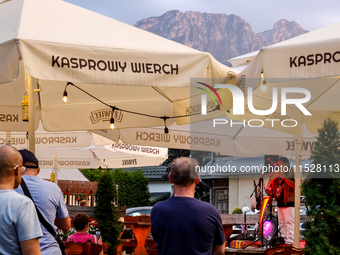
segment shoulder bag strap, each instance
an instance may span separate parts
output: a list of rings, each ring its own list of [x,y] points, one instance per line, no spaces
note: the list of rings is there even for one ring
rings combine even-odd
[[[54,229],[46,220],[39,210],[34,202],[34,201],[23,178],[22,177],[21,183],[22,184],[20,184],[23,190],[24,194],[32,200],[35,206],[36,210],[39,220],[41,223],[50,234],[51,234],[55,239],[57,235]]]

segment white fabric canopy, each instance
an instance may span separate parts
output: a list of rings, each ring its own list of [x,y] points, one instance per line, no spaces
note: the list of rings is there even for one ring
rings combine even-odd
[[[157,166],[164,162],[167,158],[167,150],[165,154],[151,157],[149,157],[137,152],[134,154],[129,154],[122,152],[113,151],[104,147],[91,146],[91,147],[79,149],[58,149],[58,168],[63,169],[72,169],[77,168],[81,169],[98,168],[123,168],[134,167]],[[39,160],[39,164],[41,168],[53,168],[54,166],[55,150],[51,149],[36,149],[36,156]]]
[[[164,148],[134,145],[121,143],[112,145],[112,141],[107,139],[102,142],[102,146],[93,146],[93,137],[90,132],[86,131],[54,132],[48,132],[44,130],[41,123],[36,132],[36,152],[35,154],[38,159],[41,168],[54,168],[55,152],[57,150],[58,165],[57,167],[61,169],[88,168],[121,168],[135,166],[133,167],[155,166],[159,165],[168,158],[168,149]],[[11,145],[18,149],[28,149],[26,133],[22,132],[12,132],[10,135],[10,140]],[[5,132],[0,132],[0,146],[6,144],[6,136]]]
[[[62,95],[67,82],[72,82],[109,105],[126,110],[157,116],[185,115],[190,104],[190,78],[223,78],[236,75],[234,71],[215,60],[209,53],[201,52],[143,30],[59,0],[19,0],[2,2],[0,10],[0,92],[2,131],[27,131],[29,125],[21,120],[21,103],[25,85],[25,73],[38,80],[40,86],[34,85],[34,87],[41,90],[34,95],[35,129],[40,117],[46,130],[53,131],[107,129],[112,110],[70,85],[67,89],[69,99],[67,104],[62,103]],[[165,124],[162,119],[135,115],[116,110],[114,114],[116,128],[157,126]],[[178,122],[189,123],[191,118],[179,118]],[[167,119],[167,125],[171,124],[174,119]]]
[[[210,151],[226,155],[237,156],[254,156],[270,154],[273,155],[284,155],[294,160],[296,147],[293,135],[283,132],[266,128],[252,127],[247,125],[244,127],[243,123],[234,124],[231,128],[230,125],[230,119],[224,118],[220,118],[214,128],[214,120],[209,120],[188,125],[178,125],[174,124],[169,127],[169,134],[164,134],[164,127],[142,128],[137,128],[117,130],[93,131],[93,140],[95,145],[104,145],[110,142],[107,138],[117,142],[120,138],[125,143],[132,144],[153,146],[202,151]],[[311,133],[304,127],[303,132],[302,156],[309,157],[312,149],[316,140],[316,135]],[[223,123],[226,119],[229,123]]]
[[[58,180],[85,181],[89,181],[81,172],[80,170],[76,169],[59,169],[58,174]],[[50,179],[51,171],[51,169],[40,169],[40,172],[37,176],[43,179]]]
[[[272,98],[273,88],[277,88],[278,92],[278,106],[274,113],[268,119],[272,119],[276,116],[281,116],[287,119],[294,119],[298,122],[295,128],[285,128],[278,125],[272,128],[293,134],[301,134],[303,122],[311,133],[317,133],[317,129],[321,127],[322,122],[329,117],[340,121],[340,107],[337,103],[340,92],[340,84],[339,80],[340,72],[340,54],[338,47],[340,40],[340,23],[314,31],[268,47],[262,48],[258,54],[246,68],[238,74],[237,82],[239,87],[244,89],[246,96],[249,87],[253,87],[253,104],[256,109],[269,109],[272,105]],[[311,99],[302,105],[311,113],[311,116],[305,115],[294,105],[288,105],[286,115],[281,115],[281,92],[282,88],[303,88],[308,90],[311,94]],[[245,115],[233,115],[233,111],[226,116],[238,120],[261,119],[263,120],[269,116],[259,116],[246,111]],[[262,91],[260,87],[262,80],[260,75],[263,70],[263,78],[267,83],[267,91]],[[300,93],[289,93],[287,98],[302,98],[304,95]],[[271,122],[266,121],[264,126],[271,129]],[[221,110],[228,110],[222,106]],[[243,59],[247,59],[246,55]]]

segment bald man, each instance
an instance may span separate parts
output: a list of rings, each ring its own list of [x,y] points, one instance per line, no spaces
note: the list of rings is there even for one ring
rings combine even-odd
[[[169,180],[174,186],[174,196],[165,201],[157,203],[153,208],[151,214],[151,230],[157,246],[157,254],[167,255],[168,254],[185,255],[192,254],[209,255],[213,254],[218,255],[224,255],[225,239],[221,219],[218,211],[212,204],[198,200],[194,196],[195,186],[200,182],[198,174],[195,170],[198,165],[197,160],[190,158],[182,157],[174,160],[171,166],[171,170],[169,176]]]
[[[18,187],[21,182],[22,171],[24,170],[22,157],[16,149],[10,146],[5,145],[0,147],[0,229],[0,254],[21,255],[41,255],[39,243],[39,239],[42,235],[39,221],[33,202],[28,198],[15,192],[14,189]]]

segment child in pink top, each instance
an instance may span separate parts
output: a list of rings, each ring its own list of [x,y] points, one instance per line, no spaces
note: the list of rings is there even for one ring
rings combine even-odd
[[[72,239],[74,243],[81,242],[87,242],[88,239],[91,239],[91,242],[102,245],[102,243],[98,240],[96,236],[92,235],[87,233],[89,226],[89,217],[87,214],[83,213],[77,213],[73,219],[73,224],[77,232],[78,233],[73,234],[68,237],[67,242],[68,242]]]
[[[72,234],[72,235],[68,237],[67,242],[69,242],[72,238],[74,243],[79,242],[87,242],[88,239],[91,239],[91,242],[98,244],[99,244],[97,237],[93,235],[85,233],[81,233],[77,232],[78,233]]]

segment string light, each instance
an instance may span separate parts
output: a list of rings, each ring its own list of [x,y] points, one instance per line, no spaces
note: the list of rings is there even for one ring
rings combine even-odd
[[[66,88],[63,93],[63,102],[66,103],[67,103],[68,100]]]
[[[165,134],[168,134],[169,132],[168,128],[166,124],[166,120],[170,117],[165,116],[163,117],[162,117],[164,121],[165,128],[164,129]]]
[[[264,79],[263,69],[262,71],[261,69],[261,83],[262,81],[261,85],[261,89],[262,91],[266,91],[267,87],[267,83]]]
[[[111,115],[110,122],[110,127],[112,130],[115,129],[114,119],[113,116],[114,110],[113,110]]]
[[[262,91],[266,91],[267,87],[267,83],[264,79],[261,85],[261,89]]]
[[[119,110],[119,111],[137,115],[142,116],[153,118],[163,119],[164,121],[165,128],[164,129],[165,134],[169,134],[169,130],[166,124],[166,120],[172,118],[172,119],[177,118],[188,117],[196,115],[199,115],[200,113],[191,114],[171,117],[169,116],[156,116],[127,110],[121,109],[114,106],[112,106],[106,103],[94,96],[89,93],[76,85],[70,82],[68,82],[65,87],[63,94],[63,100],[66,104],[67,100],[67,93],[66,88],[70,85],[78,89],[106,106],[112,109],[112,111],[110,121],[110,127],[111,129],[115,129],[115,127],[113,115],[115,110]],[[207,112],[209,113],[220,109],[219,105],[212,110]]]

